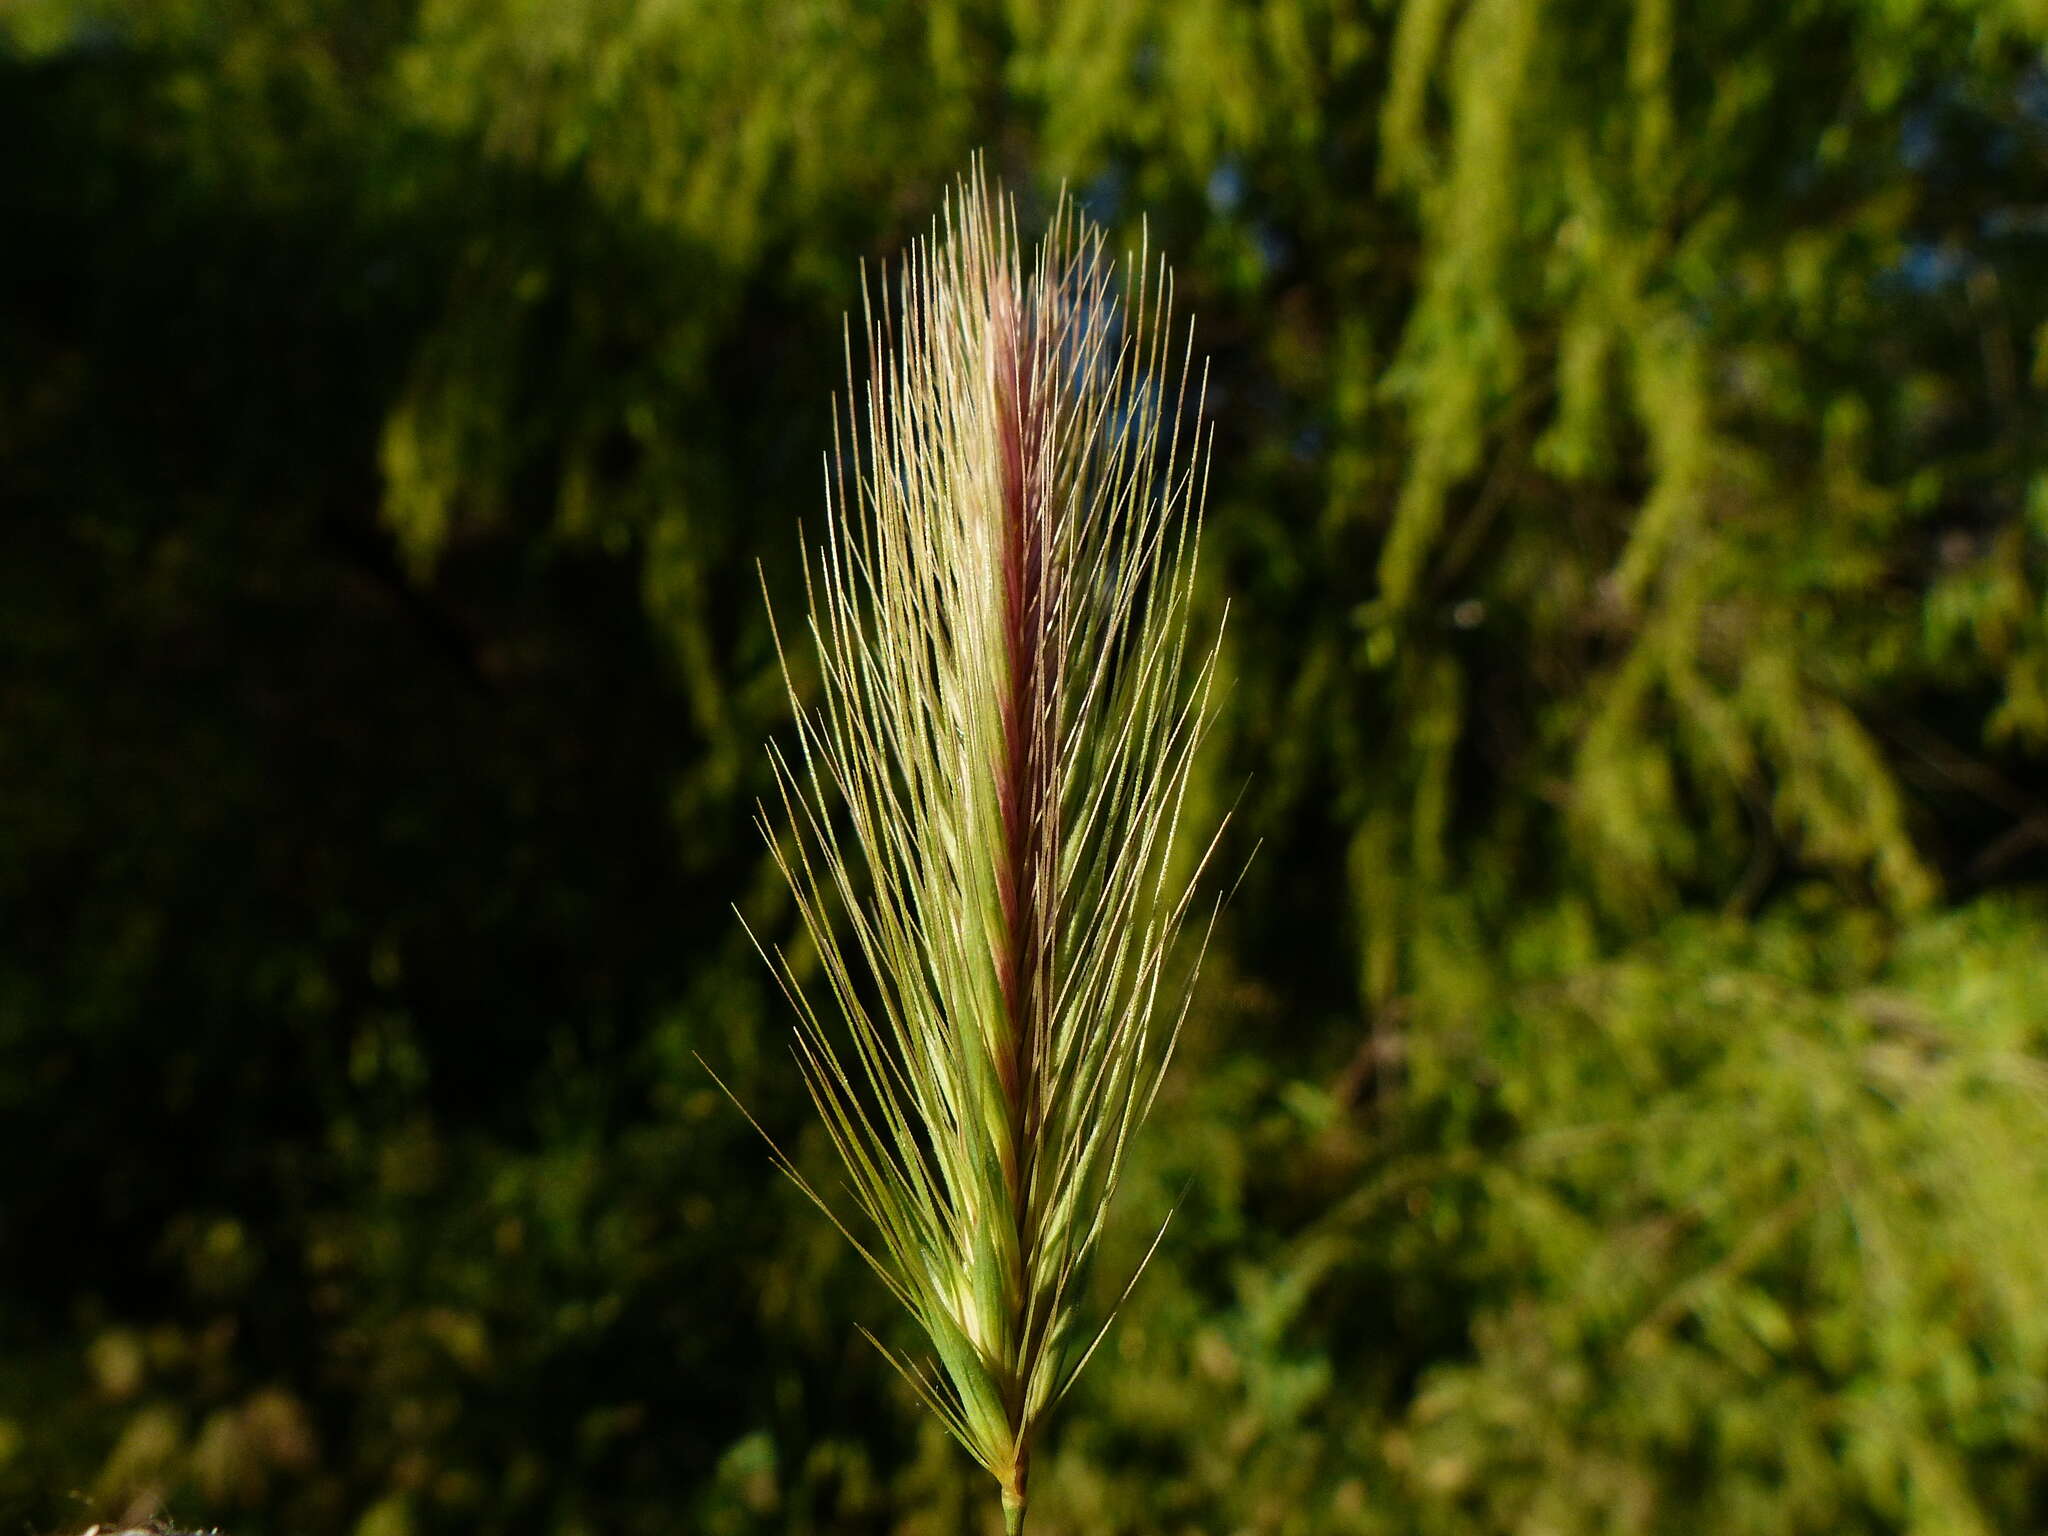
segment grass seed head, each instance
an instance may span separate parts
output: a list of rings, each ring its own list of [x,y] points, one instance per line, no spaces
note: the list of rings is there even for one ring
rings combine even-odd
[[[811,988],[772,956],[797,1015],[796,1051],[812,1101],[840,1156],[857,1217],[840,1212],[783,1160],[927,1333],[935,1365],[883,1351],[947,1428],[1001,1484],[1008,1527],[1020,1528],[1036,1432],[1100,1340],[1106,1316],[1082,1329],[1082,1283],[1134,1132],[1155,1096],[1192,984],[1171,958],[1207,849],[1188,855],[1182,811],[1216,668],[1216,639],[1191,640],[1190,621],[1206,453],[1191,342],[1174,338],[1168,271],[1142,251],[1119,259],[1066,198],[1027,257],[1013,207],[976,165],[891,281],[868,291],[864,376],[848,347],[849,402],[828,463],[826,533],[806,577],[820,685],[808,705],[790,684],[798,721],[793,751],[771,750],[780,805],[762,820],[822,963]]]

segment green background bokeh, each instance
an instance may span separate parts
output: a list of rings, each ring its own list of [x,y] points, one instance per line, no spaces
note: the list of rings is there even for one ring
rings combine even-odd
[[[1959,0],[1007,0],[10,0],[0,15],[0,1517],[30,1533],[154,1509],[242,1535],[952,1533],[989,1527],[994,1500],[854,1331],[897,1328],[886,1296],[791,1188],[694,1059],[711,1060],[807,1167],[827,1166],[784,1047],[787,1018],[731,907],[773,937],[794,926],[750,819],[785,712],[759,589],[793,605],[860,276],[919,233],[977,148],[1038,218],[1065,184],[1117,242],[1164,249],[1213,370],[1205,603],[1229,607],[1228,694],[1200,796],[1236,808],[1224,864],[1249,867],[1222,920],[1184,1048],[1127,1185],[1104,1287],[1180,1203],[1157,1257],[1033,1468],[1041,1534],[1993,1533],[2048,1524],[2048,6]]]

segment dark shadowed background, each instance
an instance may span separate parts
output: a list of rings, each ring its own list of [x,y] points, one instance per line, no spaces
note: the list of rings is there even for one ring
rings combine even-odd
[[[785,718],[759,587],[794,605],[858,275],[917,235],[977,147],[1038,218],[1064,181],[1122,245],[1150,226],[1214,364],[1206,602],[1230,604],[1229,695],[1201,796],[1239,802],[1225,866],[1257,853],[1220,929],[1183,1053],[1132,1174],[1106,1271],[1127,1269],[1176,1197],[1176,1222],[1033,1472],[1043,1534],[1974,1536],[2048,1524],[2048,4],[1985,0],[937,0],[5,0],[0,48],[0,1536],[157,1512],[246,1536],[716,1536],[979,1531],[993,1501],[854,1330],[897,1327],[887,1296],[793,1190],[693,1057],[710,1059],[808,1167],[826,1167],[785,1049],[787,1017],[731,909],[778,937],[794,923],[749,818]]]

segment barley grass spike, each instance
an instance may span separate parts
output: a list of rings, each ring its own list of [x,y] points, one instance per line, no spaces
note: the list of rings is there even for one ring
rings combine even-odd
[[[883,1352],[954,1436],[999,1483],[1006,1531],[1022,1531],[1033,1442],[1107,1328],[1108,1316],[1084,1317],[1082,1282],[1133,1134],[1151,1106],[1187,1008],[1194,967],[1175,963],[1176,936],[1214,842],[1181,825],[1193,761],[1209,720],[1217,633],[1191,640],[1190,616],[1207,456],[1191,338],[1174,339],[1168,270],[1141,252],[1119,259],[1066,198],[1027,260],[1012,204],[976,165],[893,278],[866,289],[866,377],[858,377],[849,325],[847,402],[827,465],[827,524],[805,578],[820,681],[807,708],[783,654],[798,726],[792,750],[771,750],[781,805],[762,820],[820,960],[807,988],[781,954],[770,957],[797,1013],[796,1053],[816,1108],[843,1162],[849,1213],[776,1157],[846,1234],[931,1340],[935,1362]]]

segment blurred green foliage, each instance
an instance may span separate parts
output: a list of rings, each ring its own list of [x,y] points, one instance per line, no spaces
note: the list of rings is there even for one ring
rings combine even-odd
[[[1168,250],[1214,366],[1210,570],[1236,678],[1210,776],[1252,861],[1127,1203],[1181,1214],[1036,1474],[1044,1533],[1978,1533],[2048,1522],[2048,414],[2048,8],[2034,0],[1069,0],[15,0],[0,10],[0,935],[0,1516],[20,1530],[80,1525],[150,1500],[237,1532],[959,1532],[992,1515],[970,1470],[904,1402],[852,1328],[890,1311],[695,1066],[700,1051],[812,1159],[780,1012],[727,904],[772,934],[792,926],[747,818],[781,707],[757,587],[792,593],[860,269],[901,248],[978,145],[1038,209],[1063,179],[1115,232]]]

